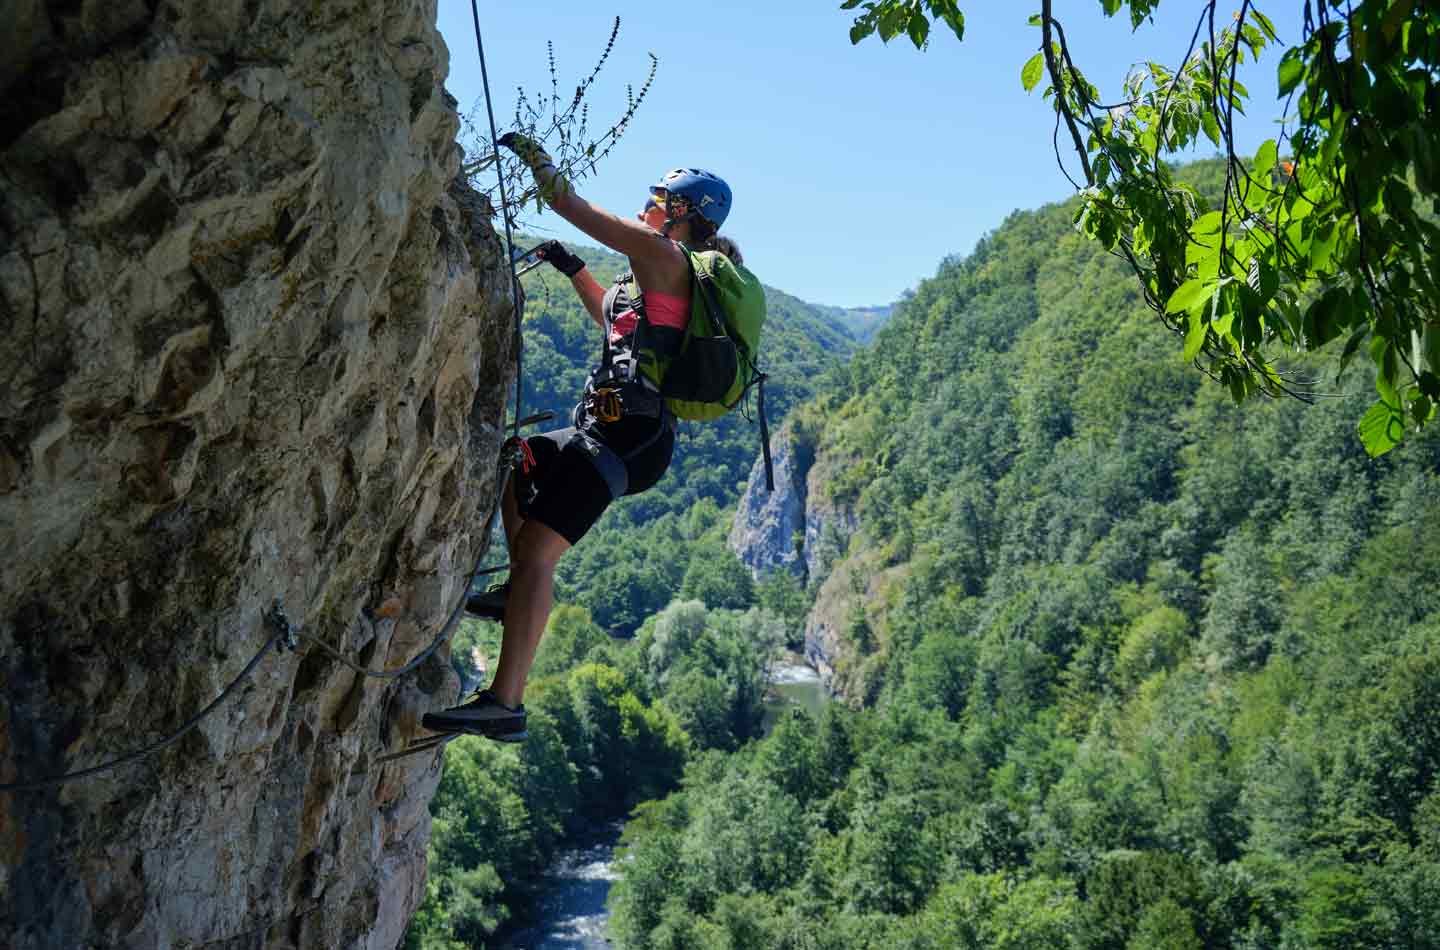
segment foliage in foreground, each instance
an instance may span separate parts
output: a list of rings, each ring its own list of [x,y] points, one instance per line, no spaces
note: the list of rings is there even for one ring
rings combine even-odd
[[[1235,78],[1237,65],[1280,40],[1268,17],[1249,0],[1217,24],[1217,0],[1195,4],[1199,14],[1190,47],[1173,67],[1167,50],[1132,68],[1121,92],[1105,96],[1085,78],[1049,1],[1029,21],[1040,30],[1039,49],[1019,71],[1027,91],[1049,77],[1045,95],[1055,104],[1057,153],[1062,118],[1080,168],[1078,222],[1093,237],[1130,263],[1149,306],[1184,340],[1184,357],[1228,385],[1237,401],[1252,393],[1307,393],[1275,363],[1278,356],[1342,345],[1341,367],[1362,348],[1371,358],[1379,398],[1359,417],[1359,436],[1369,454],[1379,455],[1434,418],[1440,397],[1440,229],[1440,156],[1435,133],[1440,105],[1440,6],[1408,0],[1302,0],[1303,36],[1283,52],[1277,67],[1278,95],[1286,101],[1283,135],[1262,144],[1254,156],[1238,155],[1233,123],[1250,94]],[[963,37],[963,15],[951,0],[849,0],[842,7],[863,7],[850,36],[854,43],[875,32],[885,41],[907,31],[917,47],[924,46],[932,16]],[[1208,197],[1177,179],[1163,158],[1194,145],[1203,133],[1225,156],[1223,188]],[[1132,26],[1139,28],[1159,0],[1099,0],[1107,16],[1128,8]]]

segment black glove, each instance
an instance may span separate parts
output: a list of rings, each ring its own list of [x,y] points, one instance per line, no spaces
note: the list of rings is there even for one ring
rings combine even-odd
[[[498,139],[497,144],[510,150],[533,168],[542,167],[546,165],[553,165],[553,161],[540,144],[530,137],[514,132],[509,132]]]
[[[572,277],[587,266],[585,262],[570,252],[559,241],[550,241],[537,250],[537,256],[549,263],[567,277]]]

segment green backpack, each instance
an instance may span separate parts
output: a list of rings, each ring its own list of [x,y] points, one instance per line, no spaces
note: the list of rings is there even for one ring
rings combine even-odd
[[[718,251],[695,252],[685,248],[693,274],[690,319],[677,351],[648,361],[642,352],[639,371],[658,385],[672,412],[681,419],[710,420],[722,416],[740,404],[750,387],[764,379],[756,364],[766,311],[763,290],[756,276]]]
[[[692,297],[689,323],[679,343],[660,344],[661,335],[647,328],[637,341],[639,372],[658,388],[672,414],[681,419],[706,420],[716,419],[741,405],[752,385],[757,388],[757,404],[768,485],[773,489],[767,424],[764,411],[764,374],[758,369],[758,354],[766,311],[763,288],[754,274],[718,251],[695,252],[682,244],[692,271]],[[633,300],[636,292],[632,278],[626,289]]]

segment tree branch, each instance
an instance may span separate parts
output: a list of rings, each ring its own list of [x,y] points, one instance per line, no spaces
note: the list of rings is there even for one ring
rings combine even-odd
[[[1088,158],[1088,154],[1078,130],[1075,118],[1068,101],[1065,84],[1062,79],[1059,64],[1055,56],[1052,35],[1052,26],[1055,22],[1052,15],[1052,0],[1042,0],[1042,41],[1046,67],[1056,94],[1056,106],[1062,116],[1070,132],[1075,150],[1081,162],[1087,184],[1094,185],[1094,175]]]

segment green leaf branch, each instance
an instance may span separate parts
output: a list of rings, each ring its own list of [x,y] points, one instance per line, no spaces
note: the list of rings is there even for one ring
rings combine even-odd
[[[1075,225],[1130,264],[1149,308],[1182,340],[1182,355],[1242,399],[1258,394],[1314,400],[1315,380],[1292,378],[1281,368],[1287,354],[1318,350],[1344,337],[1340,373],[1367,340],[1379,398],[1356,428],[1367,451],[1378,456],[1433,420],[1440,397],[1440,152],[1433,129],[1440,127],[1440,8],[1410,0],[1301,0],[1304,28],[1298,43],[1284,49],[1277,66],[1278,92],[1286,101],[1281,134],[1248,156],[1237,153],[1235,123],[1251,94],[1237,78],[1238,66],[1281,42],[1273,23],[1251,0],[1244,0],[1227,23],[1217,23],[1216,0],[1200,3],[1189,47],[1174,68],[1152,60],[1132,68],[1118,103],[1108,105],[1081,72],[1050,0],[1029,21],[1041,30],[1039,50],[1021,67],[1021,87],[1041,91],[1057,112],[1053,137],[1057,162],[1081,195]],[[1226,173],[1220,195],[1202,193],[1176,176],[1168,158],[1195,145],[1201,134],[1219,149]],[[852,42],[907,17],[934,15],[937,4],[892,0],[864,5]],[[1159,0],[1100,0],[1107,16],[1128,8],[1133,28],[1149,17]],[[1079,162],[1078,178],[1067,169],[1062,150]],[[1061,126],[1068,132],[1068,149],[1061,150]]]

